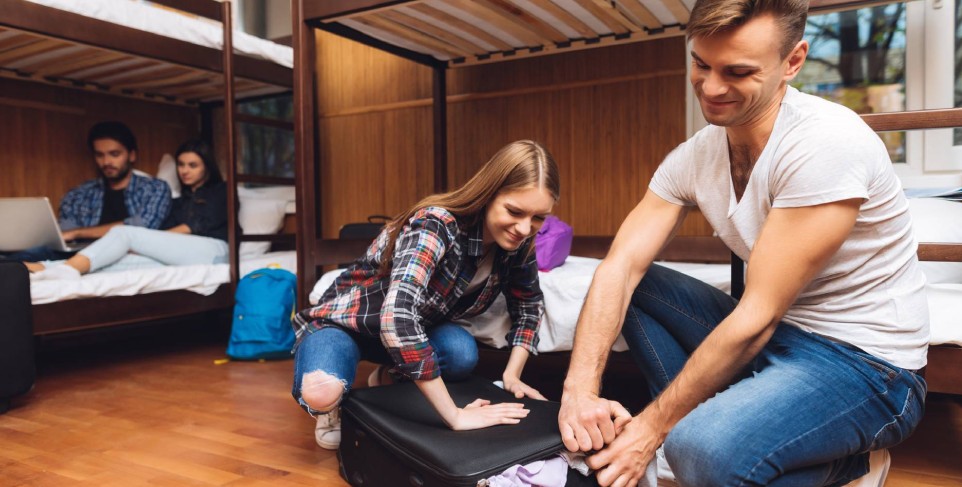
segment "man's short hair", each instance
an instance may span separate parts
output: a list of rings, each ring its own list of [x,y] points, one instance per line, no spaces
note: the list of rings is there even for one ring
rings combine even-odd
[[[698,0],[693,8],[686,30],[688,40],[698,37],[704,37],[739,27],[753,18],[766,14],[772,14],[783,33],[783,40],[780,50],[781,59],[787,57],[796,44],[801,40],[804,33],[809,7],[809,0]]]
[[[104,139],[111,139],[116,141],[122,145],[129,151],[133,151],[137,150],[137,144],[135,136],[132,132],[124,123],[117,121],[104,121],[96,124],[91,128],[88,134],[88,146],[92,152],[94,149],[94,141]]]

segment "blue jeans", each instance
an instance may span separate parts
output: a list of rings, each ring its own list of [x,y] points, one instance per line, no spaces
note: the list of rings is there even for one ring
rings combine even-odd
[[[164,265],[202,265],[226,263],[228,256],[228,243],[222,240],[191,234],[184,234],[132,226],[120,225],[112,228],[102,237],[78,252],[90,260],[90,272],[97,271],[109,266],[112,271],[141,267],[142,265],[129,264],[125,267],[125,259],[129,260],[131,253],[151,259]],[[137,258],[130,262],[140,262]]]
[[[392,360],[377,337],[363,336],[335,326],[328,326],[304,337],[295,352],[295,365],[292,395],[305,411],[313,415],[319,414],[316,410],[311,409],[302,398],[302,381],[305,374],[317,371],[322,371],[340,380],[345,388],[342,397],[348,393],[354,381],[358,363],[362,359],[385,365],[394,365]],[[447,381],[454,381],[466,379],[473,370],[478,361],[478,348],[473,336],[459,325],[451,322],[427,328],[426,333],[437,357],[442,376]]]
[[[722,486],[761,485],[798,486],[842,485],[868,472],[868,452],[894,446],[911,435],[923,415],[926,384],[915,372],[901,369],[852,346],[837,343],[782,322],[758,356],[737,376],[733,384],[694,409],[674,427],[664,443],[666,458],[682,486]],[[736,300],[716,288],[672,270],[654,264],[633,293],[622,333],[654,396],[664,390],[705,337],[735,308]]]

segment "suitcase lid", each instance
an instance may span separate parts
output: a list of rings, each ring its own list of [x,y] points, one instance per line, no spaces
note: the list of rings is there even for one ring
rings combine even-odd
[[[465,381],[445,384],[456,405],[462,407],[478,398],[499,402],[522,402],[531,413],[517,425],[500,425],[478,430],[454,431],[448,427],[416,386],[410,382],[380,387],[353,390],[342,405],[342,415],[348,416],[364,428],[365,432],[378,439],[386,449],[424,471],[453,482],[475,481],[501,473],[511,466],[545,458],[563,448],[557,421],[560,404],[552,401],[541,401],[525,398],[519,400],[486,380],[474,377]]]

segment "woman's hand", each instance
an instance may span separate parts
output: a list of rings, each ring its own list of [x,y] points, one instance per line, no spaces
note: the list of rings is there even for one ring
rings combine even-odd
[[[501,424],[517,424],[529,414],[530,410],[524,408],[524,404],[516,403],[506,403],[492,404],[489,400],[477,399],[462,408],[458,408],[455,416],[448,421],[450,428],[459,431],[479,429]]]
[[[512,394],[519,399],[526,397],[539,400],[547,400],[540,392],[521,381],[519,377],[511,375],[506,372],[503,376],[503,386],[504,390]]]

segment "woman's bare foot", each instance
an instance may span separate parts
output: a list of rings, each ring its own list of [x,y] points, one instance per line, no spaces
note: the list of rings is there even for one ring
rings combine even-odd
[[[24,262],[24,265],[27,267],[28,271],[33,273],[38,272],[45,270],[45,266],[43,264],[34,262]]]

